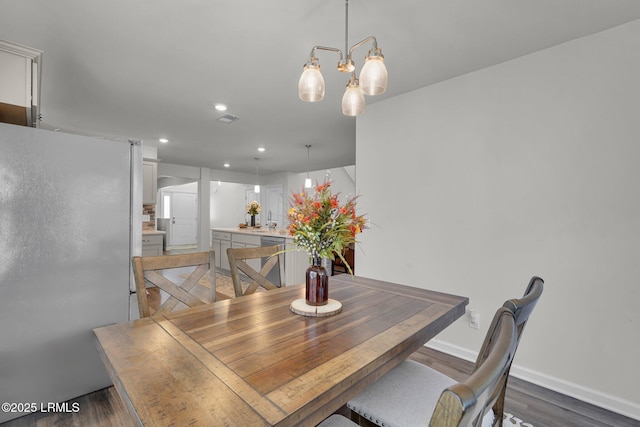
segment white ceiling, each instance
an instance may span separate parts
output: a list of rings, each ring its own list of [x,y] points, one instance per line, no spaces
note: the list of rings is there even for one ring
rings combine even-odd
[[[223,162],[230,162],[232,171],[255,173],[255,156],[260,156],[260,173],[303,172],[307,170],[307,144],[311,144],[311,170],[355,164],[355,119],[341,115],[340,101],[348,78],[334,69],[339,57],[332,52],[320,52],[319,56],[326,83],[326,96],[321,103],[303,103],[297,97],[297,81],[313,45],[333,46],[344,50],[344,0],[235,1],[207,0],[0,0],[0,38],[44,51],[41,112],[42,127],[118,139],[134,138],[158,147],[158,157],[168,163],[223,169]],[[493,65],[640,18],[640,0],[350,0],[349,46],[373,34],[383,51],[389,74],[389,87],[385,95],[367,98],[368,104]],[[213,105],[218,101],[229,105],[228,113],[241,117],[233,124],[219,123]],[[359,70],[368,46],[355,50],[354,59]],[[158,137],[168,137],[171,143],[162,145],[157,142]],[[259,155],[255,149],[263,145],[268,151]]]

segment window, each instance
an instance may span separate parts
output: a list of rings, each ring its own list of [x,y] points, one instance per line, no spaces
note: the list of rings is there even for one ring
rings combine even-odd
[[[170,218],[171,216],[171,196],[169,195],[164,195],[163,197],[162,210],[162,218]]]

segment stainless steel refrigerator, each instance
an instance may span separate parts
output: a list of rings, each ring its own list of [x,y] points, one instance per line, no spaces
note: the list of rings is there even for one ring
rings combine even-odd
[[[92,329],[99,326],[127,321],[129,316],[130,258],[132,251],[139,250],[136,228],[142,227],[134,219],[138,214],[132,206],[141,206],[141,147],[139,143],[98,139],[0,123],[0,402],[35,403],[61,402],[106,387],[111,383],[96,351]],[[0,417],[2,422],[25,414],[2,411]]]

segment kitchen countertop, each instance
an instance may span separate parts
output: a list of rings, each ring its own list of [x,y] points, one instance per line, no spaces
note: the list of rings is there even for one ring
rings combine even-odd
[[[142,234],[145,235],[163,234],[167,234],[166,233],[165,231],[157,230],[143,230]]]
[[[245,228],[233,227],[227,228],[211,228],[212,231],[215,231],[241,234],[262,236],[277,237],[289,239],[292,239],[292,235],[291,237],[286,229],[274,229],[270,230],[264,227],[260,228],[255,228],[249,227]]]

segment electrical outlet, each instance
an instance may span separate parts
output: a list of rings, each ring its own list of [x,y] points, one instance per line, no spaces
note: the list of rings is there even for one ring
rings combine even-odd
[[[480,321],[480,317],[478,312],[474,310],[470,310],[469,313],[469,327],[476,329],[479,329],[480,325],[479,326]]]
[[[145,222],[149,222],[150,220],[150,215],[144,215],[143,213],[142,217],[142,221]]]

